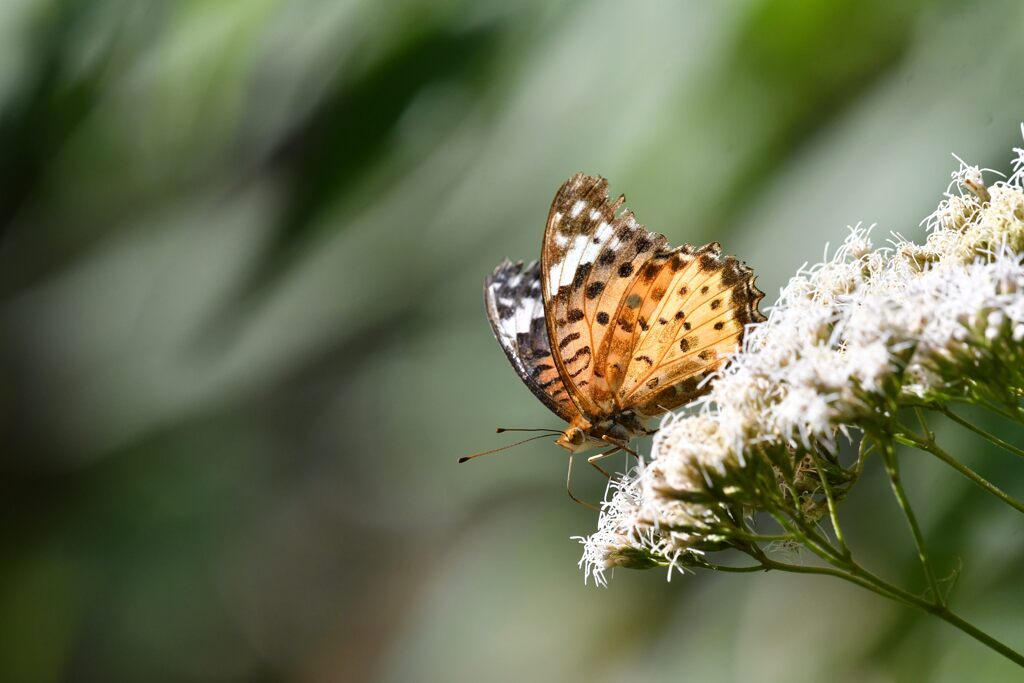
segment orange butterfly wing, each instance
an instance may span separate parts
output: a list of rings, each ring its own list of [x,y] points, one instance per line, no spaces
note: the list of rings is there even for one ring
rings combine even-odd
[[[605,179],[577,174],[562,185],[552,204],[542,246],[541,281],[552,356],[570,398],[589,419],[609,417],[629,409],[650,417],[688,402],[707,390],[698,381],[720,367],[727,355],[738,349],[746,324],[764,319],[756,308],[763,295],[753,285],[753,272],[731,257],[722,257],[717,242],[695,250],[688,245],[670,249],[664,236],[647,231],[628,210],[616,215],[625,198],[609,203]]]
[[[656,415],[689,402],[706,391],[708,386],[700,386],[701,380],[719,369],[740,346],[747,324],[764,320],[757,307],[763,295],[755,286],[753,272],[733,257],[722,257],[718,243],[711,243],[695,251],[684,248],[652,280],[645,292],[640,291],[644,285],[638,281],[636,294],[642,297],[627,364],[616,397],[622,407],[635,409],[640,415]]]
[[[541,258],[541,276],[546,318],[554,359],[570,396],[585,416],[592,420],[612,415],[620,410],[604,366],[596,356],[616,326],[616,310],[636,272],[642,268],[654,252],[666,246],[665,238],[648,232],[636,222],[631,212],[617,213],[625,198],[609,203],[606,179],[577,174],[563,184],[552,203],[544,236]]]

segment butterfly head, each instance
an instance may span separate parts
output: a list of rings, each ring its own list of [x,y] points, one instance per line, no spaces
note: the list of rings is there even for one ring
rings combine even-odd
[[[566,449],[572,453],[577,453],[590,448],[587,443],[588,439],[585,433],[580,427],[574,426],[570,426],[562,432],[556,441],[558,445]]]
[[[571,453],[579,453],[593,448],[604,444],[589,434],[592,426],[585,418],[577,416],[561,434],[556,440],[557,444]]]

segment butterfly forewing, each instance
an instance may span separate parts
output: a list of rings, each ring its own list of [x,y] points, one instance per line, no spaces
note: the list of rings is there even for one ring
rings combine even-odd
[[[535,261],[527,265],[505,261],[485,281],[485,299],[488,318],[496,337],[516,371],[523,381],[546,406],[568,423],[579,413],[569,396],[552,357],[545,317],[540,278],[540,264]]]
[[[542,253],[542,287],[546,304],[545,314],[555,363],[572,399],[588,417],[604,417],[628,410],[652,416],[688,402],[708,390],[700,381],[719,368],[739,346],[746,324],[763,319],[756,306],[763,295],[753,285],[753,273],[733,257],[723,257],[718,242],[696,249],[688,245],[671,249],[663,236],[646,230],[628,210],[618,214],[624,198],[609,203],[605,179],[578,175],[566,182],[555,197],[548,219]]]
[[[542,248],[542,285],[547,308],[545,312],[555,360],[571,396],[585,416],[596,418],[614,414],[619,408],[615,398],[616,386],[611,382],[602,359],[596,356],[616,326],[616,314],[630,284],[652,255],[666,248],[665,237],[645,231],[630,211],[618,212],[625,198],[610,202],[607,195],[607,183],[604,179],[577,174],[564,184],[556,195],[550,211]]]

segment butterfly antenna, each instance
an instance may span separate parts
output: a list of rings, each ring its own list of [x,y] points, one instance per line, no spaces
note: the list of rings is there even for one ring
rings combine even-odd
[[[496,433],[513,432],[544,432],[561,434],[561,430],[546,428],[508,428],[498,427],[496,429]]]
[[[543,434],[538,436],[533,437],[508,445],[467,456],[460,457],[458,461],[459,463],[463,463],[472,459],[485,455],[509,449],[537,439],[546,438],[550,436],[549,434]]]

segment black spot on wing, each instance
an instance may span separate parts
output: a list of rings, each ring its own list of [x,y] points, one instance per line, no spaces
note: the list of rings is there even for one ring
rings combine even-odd
[[[572,287],[575,289],[579,289],[587,279],[593,267],[593,264],[588,262],[580,265],[575,272]]]
[[[579,359],[584,356],[588,356],[592,353],[589,346],[584,346],[579,349],[569,358],[564,361],[565,365],[568,366],[572,364]]]
[[[559,342],[558,346],[560,350],[564,350],[572,341],[578,340],[581,336],[579,332],[572,332],[563,337]]]

